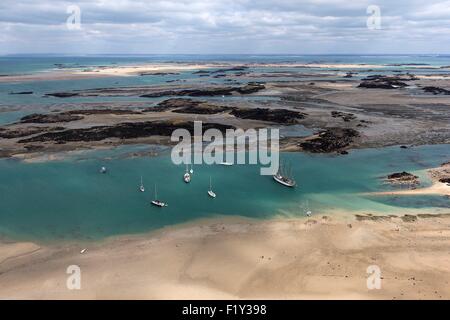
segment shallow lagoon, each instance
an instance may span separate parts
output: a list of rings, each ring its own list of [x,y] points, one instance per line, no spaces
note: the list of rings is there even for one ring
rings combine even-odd
[[[406,149],[395,147],[377,149],[355,150],[346,156],[314,155],[299,153],[282,154],[282,160],[290,163],[299,186],[294,189],[288,189],[274,182],[270,176],[260,176],[258,165],[235,165],[231,167],[216,165],[195,165],[192,182],[188,185],[183,182],[184,166],[176,166],[172,164],[168,150],[155,157],[130,157],[130,155],[146,151],[150,146],[122,146],[116,149],[72,153],[63,160],[35,163],[29,163],[8,159],[0,160],[0,236],[16,239],[45,241],[98,239],[113,235],[144,232],[170,225],[220,215],[237,215],[256,218],[269,218],[276,215],[289,216],[303,216],[306,202],[314,214],[325,214],[334,210],[375,212],[389,214],[407,211],[412,208],[450,208],[450,199],[441,196],[389,197],[371,197],[359,195],[364,192],[386,190],[390,187],[381,183],[380,176],[403,170],[419,174],[425,186],[429,182],[421,170],[439,165],[450,158],[450,149],[448,145],[423,146]],[[169,204],[168,208],[159,209],[148,204],[153,197],[155,183],[157,183],[159,198]],[[207,196],[210,175],[213,182],[213,188],[217,195],[216,200]],[[137,191],[141,174],[147,189],[144,193]],[[108,166],[108,174],[100,174],[99,170],[102,165]]]

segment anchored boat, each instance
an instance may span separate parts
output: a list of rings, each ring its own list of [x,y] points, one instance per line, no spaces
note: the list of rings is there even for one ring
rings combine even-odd
[[[139,189],[141,192],[145,192],[145,188],[143,184],[143,180],[141,175],[141,183]]]
[[[216,198],[216,193],[212,191],[212,187],[211,176],[210,178],[210,186],[208,191],[208,195],[213,198]]]
[[[186,171],[183,177],[183,179],[185,183],[189,183],[191,180],[191,174],[190,174],[188,169],[188,165],[186,165]]]
[[[297,186],[295,181],[292,177],[292,175],[289,167],[285,168],[280,163],[280,167],[278,171],[274,176],[273,174],[273,179],[277,182],[287,187],[293,187]]]
[[[156,183],[155,185],[155,199],[151,201],[151,204],[156,206],[159,207],[164,207],[168,206],[167,204],[159,200],[158,201],[157,192]]]

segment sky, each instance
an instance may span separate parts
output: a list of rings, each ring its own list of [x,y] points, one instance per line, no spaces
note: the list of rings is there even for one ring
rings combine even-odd
[[[416,0],[246,0],[97,0],[0,0],[0,54],[66,54],[70,55],[87,54],[400,54],[405,53],[450,54],[450,1]]]

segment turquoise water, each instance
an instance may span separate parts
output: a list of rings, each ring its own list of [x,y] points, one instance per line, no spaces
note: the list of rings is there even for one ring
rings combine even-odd
[[[380,177],[399,170],[416,171],[435,166],[449,159],[450,149],[448,145],[418,147],[404,150],[397,147],[353,151],[347,156],[313,155],[298,153],[283,154],[282,159],[290,163],[299,186],[294,189],[286,188],[274,182],[271,177],[259,176],[259,165],[218,166],[195,165],[192,183],[186,184],[181,180],[185,167],[172,165],[168,151],[156,157],[127,157],[128,153],[147,150],[146,146],[132,146],[106,151],[78,153],[64,160],[39,163],[26,163],[9,159],[0,160],[0,236],[14,239],[43,241],[82,240],[98,239],[114,235],[144,232],[162,227],[196,219],[224,215],[237,215],[256,218],[269,218],[275,215],[290,216],[303,216],[302,207],[307,199],[313,214],[324,213],[331,209],[362,210],[384,213],[390,213],[409,208],[450,208],[449,199],[439,196],[415,197],[365,197],[358,193],[385,190],[389,188],[380,182]],[[158,187],[158,197],[170,205],[164,209],[150,206],[155,182]],[[213,188],[217,195],[216,200],[207,196],[210,175],[213,181]],[[147,189],[145,193],[137,191],[141,174]],[[107,174],[99,174],[98,169],[105,164],[109,170]]]
[[[167,151],[151,146],[127,146],[111,150],[71,152],[63,160],[39,163],[26,163],[9,159],[0,159],[0,236],[15,239],[44,241],[81,240],[98,239],[113,235],[144,232],[166,226],[201,218],[223,215],[238,215],[257,218],[269,218],[275,215],[292,216],[302,215],[306,200],[315,215],[334,210],[368,210],[386,213],[417,208],[449,208],[449,199],[437,196],[417,197],[374,197],[360,196],[362,192],[385,190],[389,187],[382,184],[379,178],[393,172],[423,170],[449,160],[450,152],[448,145],[415,147],[404,150],[397,147],[380,149],[352,151],[348,156],[312,155],[297,153],[284,154],[282,159],[291,163],[299,188],[287,189],[275,183],[271,177],[259,176],[259,166],[196,166],[192,182],[188,186],[182,182],[184,167],[173,166]],[[178,75],[117,77],[56,81],[35,81],[19,83],[0,83],[0,125],[12,123],[29,113],[78,107],[83,103],[98,102],[109,106],[115,102],[125,102],[132,108],[146,102],[150,105],[160,100],[135,97],[95,97],[63,99],[43,96],[47,93],[97,88],[162,84],[172,80],[206,83],[224,83],[224,79],[202,78],[192,72],[183,72]],[[450,56],[438,56],[392,55],[388,56],[322,55],[317,56],[283,55],[217,55],[203,56],[179,55],[173,56],[156,55],[150,56],[26,57],[0,57],[0,75],[53,71],[60,63],[65,68],[79,69],[98,65],[125,65],[158,62],[292,62],[392,64],[399,63],[424,63],[435,66],[450,65]],[[303,136],[315,131],[299,125],[280,129],[283,136]],[[256,72],[272,72],[295,71],[308,74],[318,69],[264,67],[250,70]],[[169,203],[169,207],[161,209],[150,206],[155,182],[158,186],[160,198]],[[149,148],[163,153],[156,157],[136,157],[129,154],[146,152]],[[214,189],[218,197],[212,200],[206,195],[210,175],[213,179]],[[227,97],[223,99],[238,101],[245,99],[268,101],[270,97]],[[137,190],[141,174],[148,190],[144,195]],[[444,70],[414,69],[413,73],[449,72]],[[273,78],[243,78],[239,81],[273,81]],[[106,165],[110,171],[106,175],[98,174],[101,165]],[[391,66],[385,70],[408,70],[407,66]],[[33,95],[10,95],[21,91],[33,91]]]

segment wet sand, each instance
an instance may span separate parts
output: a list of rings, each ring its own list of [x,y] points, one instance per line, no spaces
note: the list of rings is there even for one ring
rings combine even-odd
[[[450,215],[422,217],[413,222],[400,218],[357,220],[351,215],[334,216],[261,221],[234,219],[210,220],[166,229],[146,235],[115,238],[98,243],[86,243],[62,245],[39,245],[28,243],[0,243],[0,298],[27,299],[263,299],[450,299],[450,259],[448,252],[450,241]],[[81,269],[81,290],[68,290],[66,286],[67,277],[66,270],[69,265],[78,265]],[[367,267],[375,265],[381,269],[381,289],[368,290],[367,285]],[[84,248],[88,248],[84,254],[79,253]]]

